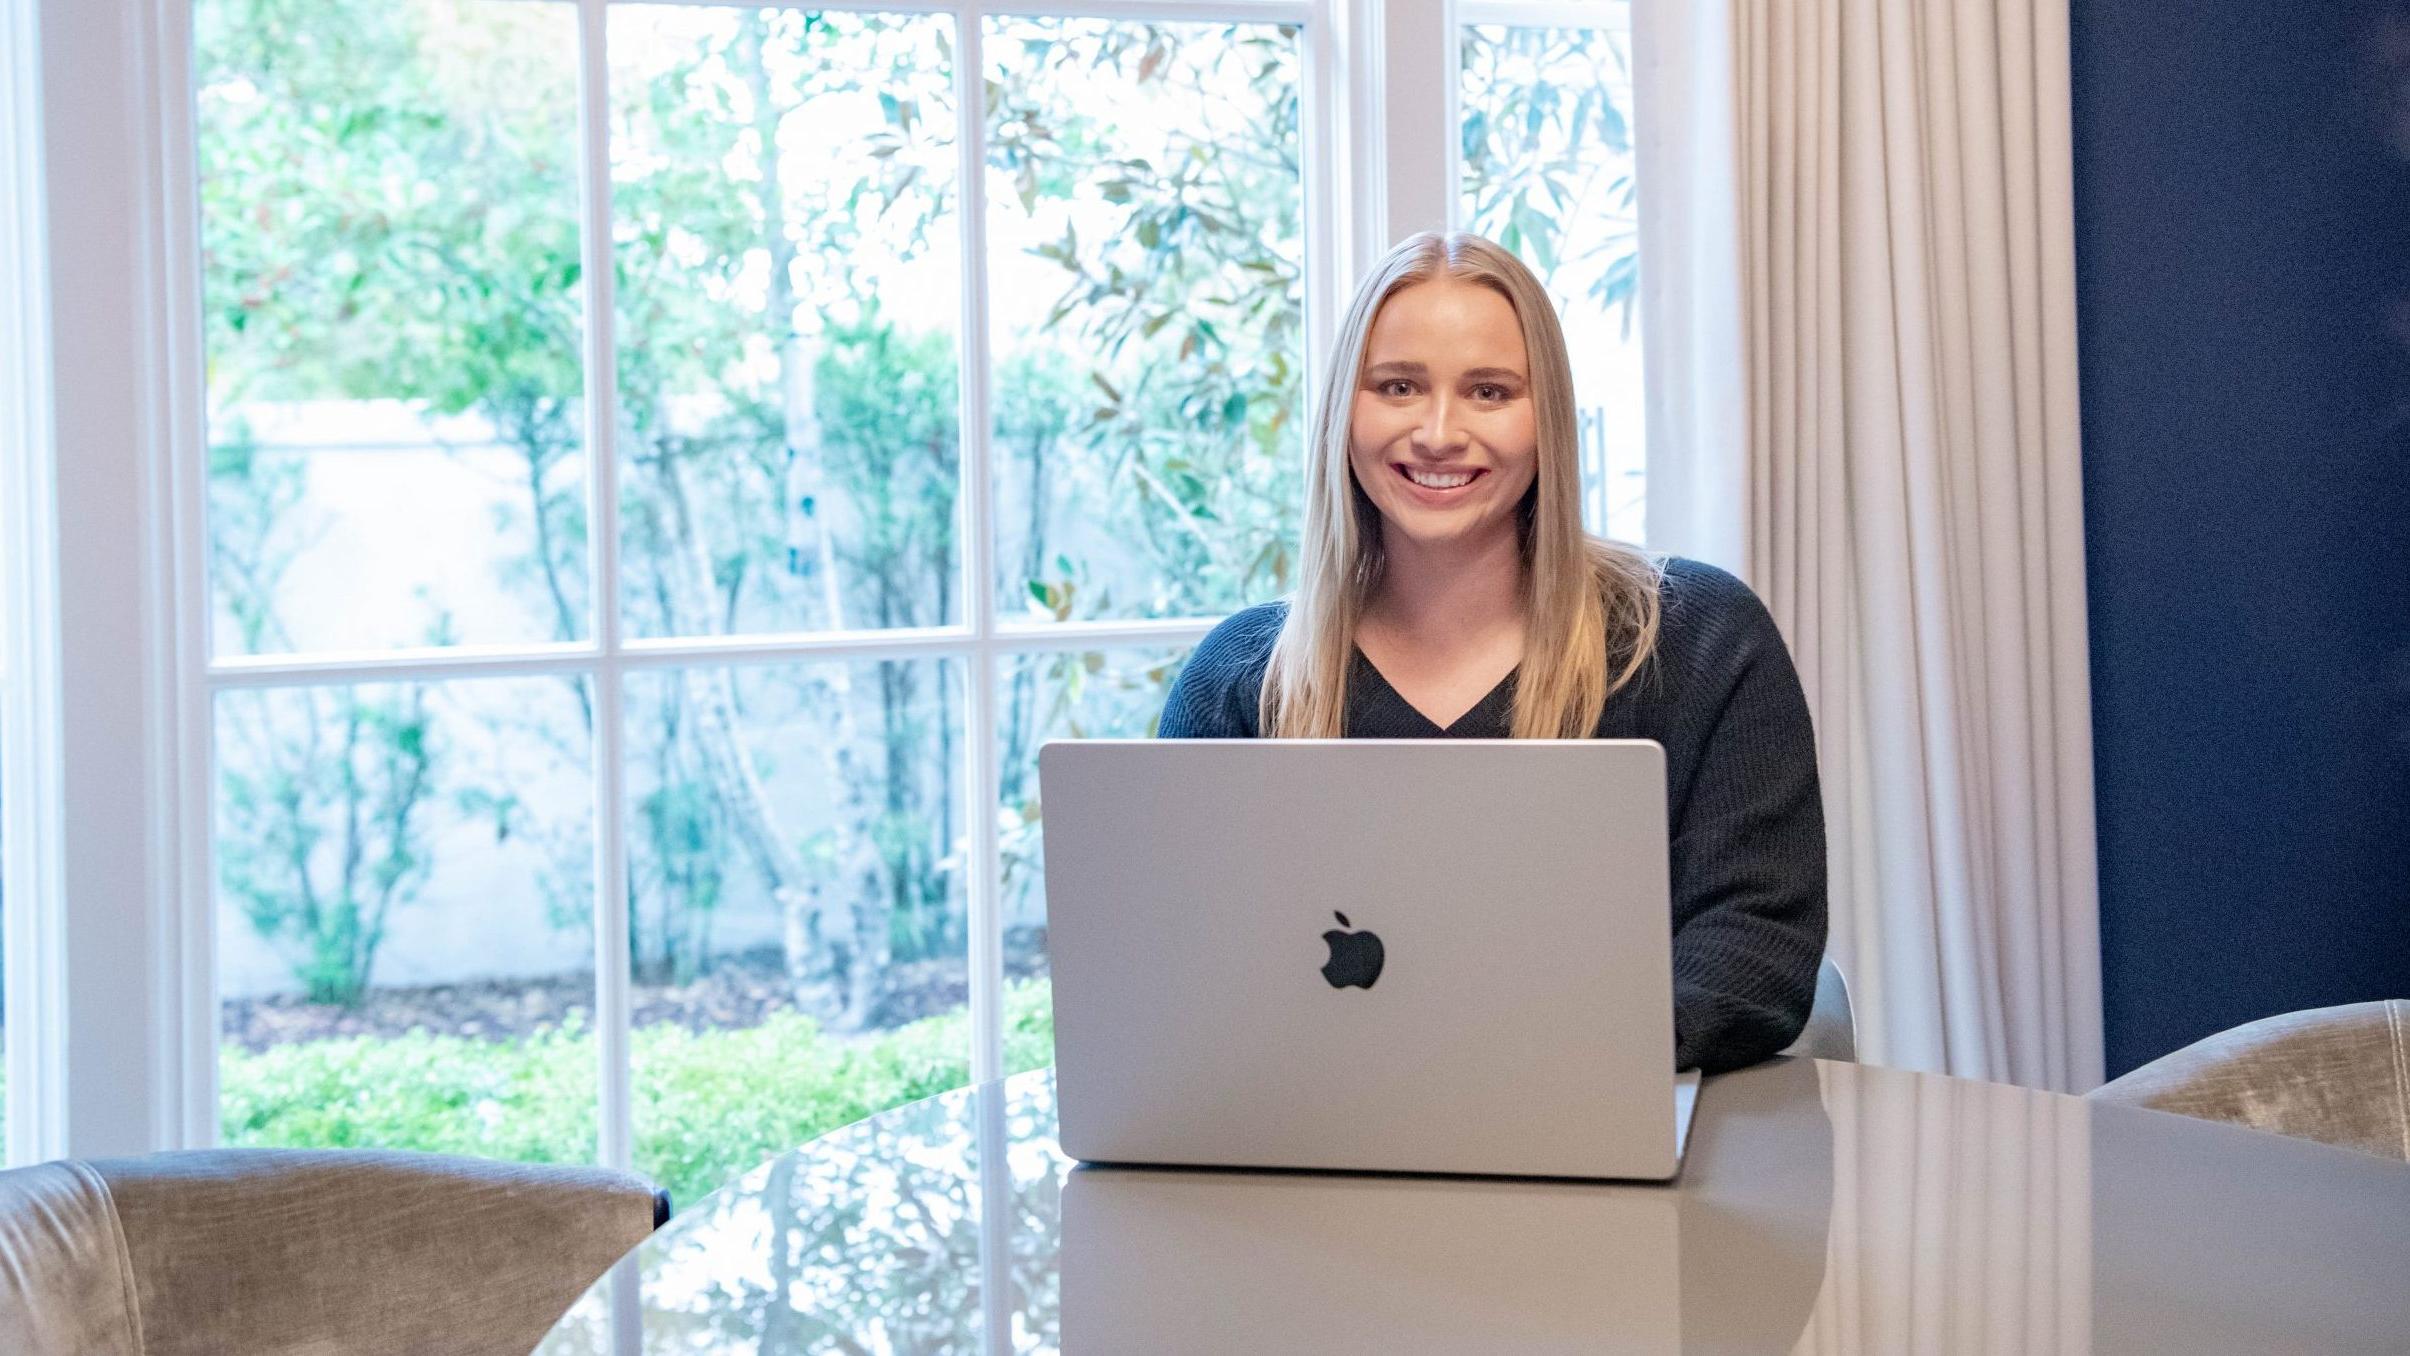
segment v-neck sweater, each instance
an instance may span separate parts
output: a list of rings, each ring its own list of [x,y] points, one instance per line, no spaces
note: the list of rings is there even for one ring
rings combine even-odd
[[[1717,1072],[1759,1062],[1796,1040],[1810,1009],[1826,937],[1826,853],[1813,731],[1802,688],[1784,642],[1762,602],[1739,579],[1710,565],[1674,557],[1665,563],[1659,636],[1648,662],[1606,702],[1593,737],[1654,739],[1666,753],[1677,1067]],[[1223,621],[1198,644],[1175,682],[1157,731],[1165,738],[1260,738],[1258,692],[1289,605],[1281,601],[1251,607]],[[1351,738],[1508,738],[1519,667],[1444,729],[1404,700],[1359,650],[1350,673],[1344,734]]]

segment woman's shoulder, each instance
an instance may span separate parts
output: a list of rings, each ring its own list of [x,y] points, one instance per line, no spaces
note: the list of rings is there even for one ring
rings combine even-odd
[[[1283,628],[1289,608],[1288,600],[1282,599],[1245,608],[1220,622],[1200,640],[1191,656],[1190,665],[1235,675],[1252,669],[1259,677]]]
[[[1751,607],[1762,609],[1762,604],[1747,584],[1728,571],[1707,562],[1681,556],[1665,556],[1661,563],[1665,607],[1669,610],[1679,607],[1685,610],[1710,612]]]
[[[1685,557],[1669,556],[1661,560],[1661,623],[1666,626],[1725,628],[1735,625],[1754,626],[1762,620],[1770,623],[1770,615],[1759,596],[1741,579],[1718,566]]]
[[[1254,737],[1258,732],[1258,691],[1288,610],[1285,601],[1249,607],[1217,624],[1195,647],[1175,680],[1158,725],[1158,735],[1173,738],[1217,738]]]
[[[1671,668],[1684,675],[1746,663],[1767,646],[1783,649],[1781,637],[1766,606],[1749,585],[1730,572],[1706,562],[1680,557],[1663,559],[1658,652]]]

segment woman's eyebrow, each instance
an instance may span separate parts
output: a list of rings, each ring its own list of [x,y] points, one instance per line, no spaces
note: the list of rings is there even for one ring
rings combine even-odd
[[[1486,367],[1468,370],[1464,375],[1465,380],[1475,380],[1494,381],[1502,379],[1519,383],[1525,379],[1522,373],[1513,369],[1498,367]]]
[[[1411,376],[1421,376],[1427,373],[1426,364],[1414,361],[1392,360],[1368,364],[1366,369],[1367,373],[1388,372]]]

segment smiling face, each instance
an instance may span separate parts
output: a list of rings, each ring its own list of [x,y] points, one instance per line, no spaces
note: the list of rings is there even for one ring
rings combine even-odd
[[[1518,315],[1506,297],[1486,286],[1442,277],[1404,287],[1384,301],[1367,334],[1364,359],[1350,414],[1349,455],[1354,479],[1381,512],[1386,540],[1442,547],[1472,545],[1515,530],[1516,510],[1536,477],[1538,434],[1526,348]]]

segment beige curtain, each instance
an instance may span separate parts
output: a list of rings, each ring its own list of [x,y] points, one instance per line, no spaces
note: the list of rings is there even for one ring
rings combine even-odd
[[[1634,0],[1634,43],[1644,331],[1649,372],[1649,545],[1732,567],[1759,590],[1789,639],[1816,716],[1831,854],[1832,953],[1854,984],[1862,1053],[1872,1061],[2065,1090],[2090,1088],[2101,1076],[2097,922],[2073,301],[2069,85],[2066,0]]]

